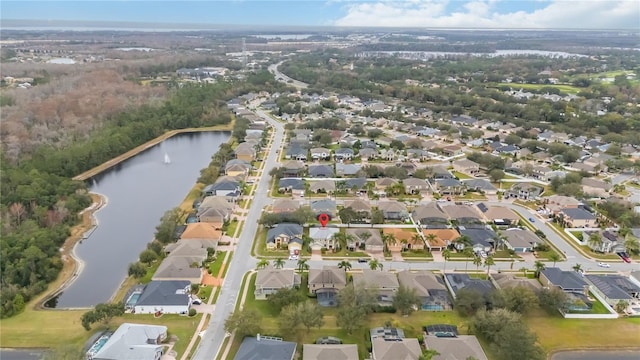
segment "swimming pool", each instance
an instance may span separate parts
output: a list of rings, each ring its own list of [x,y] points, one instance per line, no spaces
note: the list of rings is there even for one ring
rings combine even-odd
[[[102,335],[91,347],[87,352],[87,358],[90,359],[98,353],[101,349],[107,342],[111,336],[112,334],[110,333],[108,334]]]
[[[137,302],[141,294],[140,292],[134,292],[128,299],[125,306],[127,308],[132,308]]]

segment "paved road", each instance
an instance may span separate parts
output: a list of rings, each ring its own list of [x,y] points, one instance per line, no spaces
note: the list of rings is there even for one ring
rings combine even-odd
[[[286,75],[278,70],[278,66],[284,62],[282,61],[278,63],[270,65],[267,69],[272,73],[273,73],[276,79],[289,85],[296,87],[298,90],[307,88],[308,84],[291,78]]]
[[[225,338],[224,321],[234,310],[244,274],[256,267],[256,259],[251,256],[251,249],[255,235],[258,229],[258,220],[264,207],[269,203],[268,192],[270,176],[261,176],[250,208],[235,251],[230,263],[229,268],[208,327],[192,359],[197,360],[209,360],[215,358]],[[273,126],[274,132],[274,139],[270,152],[265,158],[265,165],[263,174],[267,175],[277,162],[276,149],[281,147],[284,136],[284,126],[263,113],[257,113]]]

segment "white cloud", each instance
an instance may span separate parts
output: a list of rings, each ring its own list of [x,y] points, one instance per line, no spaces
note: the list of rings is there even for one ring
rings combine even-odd
[[[387,27],[406,27],[451,28],[455,27],[470,28],[510,28],[519,29],[541,28],[596,29],[640,29],[640,0],[592,0],[582,1],[554,0],[546,1],[543,8],[530,12],[522,11],[500,12],[500,2],[496,0],[476,0],[468,1],[462,6],[463,10],[446,13],[448,1],[436,0],[412,0],[408,1],[386,0],[379,0],[372,2],[351,3],[345,6],[346,15],[334,21],[333,25],[342,26]]]

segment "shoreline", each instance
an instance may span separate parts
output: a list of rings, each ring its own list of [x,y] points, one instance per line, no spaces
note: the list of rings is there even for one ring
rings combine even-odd
[[[234,119],[229,124],[200,128],[189,128],[173,130],[168,131],[161,135],[138,146],[103,163],[78,175],[74,176],[71,180],[84,181],[124,161],[137,155],[141,152],[150,148],[176,135],[184,133],[206,132],[215,131],[232,131],[234,124]]]

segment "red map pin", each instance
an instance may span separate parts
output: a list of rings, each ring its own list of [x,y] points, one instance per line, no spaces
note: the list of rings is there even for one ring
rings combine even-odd
[[[329,222],[330,218],[327,214],[323,213],[319,215],[318,218],[319,221],[323,228],[324,227],[325,227],[328,222]]]

